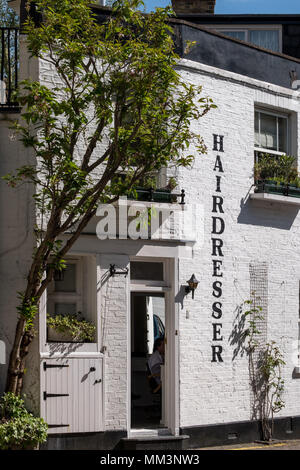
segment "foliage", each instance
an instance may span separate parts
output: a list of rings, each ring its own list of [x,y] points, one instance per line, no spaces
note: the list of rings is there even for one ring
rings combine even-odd
[[[47,318],[47,325],[52,328],[59,332],[64,333],[69,333],[74,340],[85,342],[95,342],[95,335],[96,327],[91,323],[83,319],[80,314],[73,315],[75,314],[55,315],[54,316],[48,315]]]
[[[47,425],[43,419],[35,417],[26,410],[23,399],[11,393],[5,393],[0,400],[0,450],[13,449],[25,449],[29,447],[35,447],[36,445],[45,441],[47,437]]]
[[[258,180],[273,180],[279,183],[294,184],[300,187],[300,180],[298,172],[296,166],[296,162],[295,157],[287,155],[280,155],[276,156],[269,154],[262,154],[259,157],[259,161],[255,165],[254,169],[255,179]]]
[[[281,375],[281,369],[285,364],[282,353],[274,340],[262,345],[260,339],[261,332],[259,329],[259,323],[264,320],[261,306],[256,306],[253,300],[247,300],[245,303],[249,309],[244,314],[248,322],[247,326],[244,332],[244,338],[247,339],[247,350],[249,357],[250,378],[251,384],[262,425],[263,440],[268,441],[273,438],[274,414],[284,408],[285,404],[283,400],[284,386],[284,381]]]

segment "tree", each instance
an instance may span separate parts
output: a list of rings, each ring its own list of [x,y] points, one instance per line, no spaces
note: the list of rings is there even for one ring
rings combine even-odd
[[[5,177],[11,187],[26,182],[35,186],[34,196],[39,216],[35,232],[37,241],[24,291],[20,293],[19,314],[14,342],[10,357],[6,390],[19,395],[22,388],[26,356],[34,335],[33,322],[38,312],[39,301],[56,270],[62,270],[65,265],[64,258],[86,225],[96,213],[99,203],[113,202],[133,188],[145,175],[168,165],[191,166],[194,157],[183,153],[193,140],[200,155],[207,150],[201,137],[190,132],[190,122],[203,116],[213,105],[211,99],[200,97],[201,88],[184,83],[175,68],[178,58],[175,53],[171,29],[168,24],[169,7],[144,16],[139,10],[141,0],[118,0],[113,3],[112,14],[103,24],[98,23],[90,6],[91,0],[36,0],[35,4],[41,19],[37,25],[30,15],[25,25],[29,51],[31,55],[50,64],[55,73],[57,86],[49,87],[36,81],[24,80],[18,100],[23,107],[22,120],[14,125],[23,144],[34,151],[37,165],[25,165]],[[117,177],[119,169],[126,173],[125,180]],[[65,232],[71,233],[66,241],[60,240]]]

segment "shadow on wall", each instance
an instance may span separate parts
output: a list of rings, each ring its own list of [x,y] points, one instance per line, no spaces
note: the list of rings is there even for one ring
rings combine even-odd
[[[234,361],[238,356],[242,357],[247,353],[245,349],[245,316],[243,313],[243,305],[238,305],[235,310],[235,317],[232,331],[228,339],[229,344],[233,347],[233,354],[232,361]]]
[[[292,206],[261,201],[255,201],[248,198],[246,201],[242,198],[240,204],[241,210],[237,220],[238,223],[243,224],[277,228],[283,230],[290,230],[298,214],[299,208]]]
[[[185,286],[181,285],[179,290],[175,297],[175,303],[179,303],[181,305],[181,309],[183,309],[184,305],[184,300],[186,296]]]

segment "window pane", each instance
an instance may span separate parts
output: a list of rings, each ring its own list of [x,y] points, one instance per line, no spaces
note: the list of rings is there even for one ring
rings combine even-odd
[[[259,146],[258,147],[262,144],[260,144],[259,125],[260,113],[256,112],[255,113],[255,146]]]
[[[54,315],[75,315],[77,312],[77,307],[76,303],[55,303],[55,308]]]
[[[130,267],[131,275],[131,280],[146,280],[163,281],[163,262],[131,262],[131,269]]]
[[[259,142],[260,140],[260,147],[272,150],[277,150],[277,117],[275,116],[260,113],[260,137]]]
[[[285,118],[278,118],[279,136],[279,151],[287,152],[287,119]]]
[[[219,31],[223,34],[233,38],[241,40],[245,40],[246,38],[245,34],[247,34],[243,31]]]
[[[254,44],[261,47],[274,51],[279,52],[279,31],[273,30],[252,30],[254,31],[249,31],[249,41]]]
[[[63,278],[64,279],[55,281],[55,291],[58,292],[76,292],[76,264],[69,264],[63,272]]]

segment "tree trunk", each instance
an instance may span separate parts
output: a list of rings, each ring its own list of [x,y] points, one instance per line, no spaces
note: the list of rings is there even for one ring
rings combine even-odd
[[[25,368],[25,359],[28,353],[29,347],[32,341],[34,336],[32,332],[25,329],[26,321],[22,316],[18,321],[16,331],[14,343],[10,356],[7,378],[6,388],[6,392],[11,392],[16,395],[20,395],[22,389],[24,372]]]

